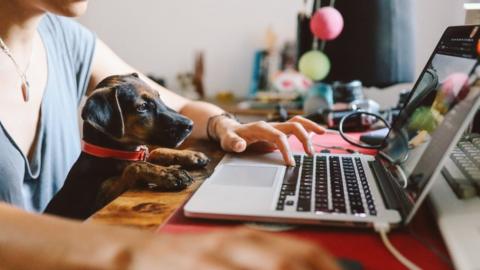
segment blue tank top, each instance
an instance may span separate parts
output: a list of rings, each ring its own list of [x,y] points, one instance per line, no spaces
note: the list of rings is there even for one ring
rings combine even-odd
[[[53,196],[62,186],[69,170],[80,154],[80,137],[78,111],[79,104],[86,91],[89,81],[91,64],[95,48],[95,42],[96,38],[94,34],[73,20],[59,16],[46,14],[39,25],[38,31],[46,49],[48,68],[48,76],[41,107],[40,122],[32,155],[30,161],[26,158],[0,122],[0,200],[12,204],[30,211],[42,211]]]

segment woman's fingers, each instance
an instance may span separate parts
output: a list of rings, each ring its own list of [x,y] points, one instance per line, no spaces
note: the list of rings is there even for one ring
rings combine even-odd
[[[312,145],[310,135],[309,137],[309,132],[313,132],[319,134],[325,133],[325,129],[314,122],[300,116],[296,116],[286,122],[282,123],[276,123],[272,125],[278,129],[287,134],[292,134],[296,136],[302,143],[305,150],[308,154],[313,155],[315,151]]]
[[[286,164],[294,167],[295,163],[289,145],[287,136],[282,132],[271,125],[265,122],[256,122],[254,123],[245,125],[235,130],[238,135],[247,141],[247,144],[250,144],[261,141],[265,141],[273,144],[279,149]]]
[[[293,134],[301,141],[306,152],[311,155],[315,153],[308,133],[313,132],[319,134],[325,133],[325,129],[310,120],[297,116],[284,123],[268,123],[261,121],[242,125],[224,126],[219,133],[220,142],[223,149],[227,151],[244,152],[248,145],[258,142],[267,142],[274,145],[279,149],[286,164],[294,166],[295,164],[288,142],[286,135]]]
[[[311,141],[310,137],[307,131],[300,123],[296,122],[287,122],[283,123],[279,123],[274,125],[275,128],[279,130],[288,135],[291,134],[295,135],[303,145],[303,146],[305,150],[309,155],[313,155],[315,151],[314,150]]]
[[[238,152],[244,152],[247,146],[247,143],[244,139],[234,132],[232,131],[226,131],[224,135],[220,138],[221,148],[227,151]]]
[[[225,131],[220,137],[220,143],[223,150],[233,152],[244,152],[247,146],[253,143],[264,141],[275,144],[274,145],[279,149],[286,164],[294,167],[295,162],[290,151],[286,135],[267,124],[262,122],[259,122],[252,125],[247,125],[234,131]]]
[[[324,134],[325,132],[325,128],[322,127],[316,123],[310,120],[300,116],[294,116],[288,121],[286,122],[295,122],[299,123],[309,132],[313,132],[317,134]]]
[[[270,126],[271,129],[268,130],[271,132],[271,139],[278,148],[281,153],[284,160],[287,164],[291,166],[295,166],[296,165],[292,155],[288,141],[288,139],[286,135],[280,131]]]

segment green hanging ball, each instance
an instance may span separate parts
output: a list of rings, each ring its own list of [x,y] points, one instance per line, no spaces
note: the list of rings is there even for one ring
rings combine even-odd
[[[300,58],[299,65],[299,71],[306,76],[314,81],[318,81],[324,79],[328,74],[330,70],[330,61],[326,55],[319,51],[314,50],[307,52]]]

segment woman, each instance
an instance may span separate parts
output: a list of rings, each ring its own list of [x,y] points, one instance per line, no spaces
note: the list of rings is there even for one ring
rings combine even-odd
[[[124,62],[89,31],[76,23],[61,16],[71,17],[81,15],[87,7],[87,1],[77,0],[0,0],[0,151],[0,200],[6,203],[0,203],[0,261],[6,269],[133,268],[147,269],[163,267],[167,269],[245,269],[306,269],[335,268],[334,263],[325,253],[310,245],[292,240],[281,239],[258,233],[239,231],[192,236],[176,236],[162,235],[155,237],[143,232],[91,224],[82,224],[51,217],[29,214],[10,206],[6,202],[28,210],[40,212],[62,185],[67,173],[80,151],[77,117],[78,107],[81,97],[89,93],[100,80],[112,74],[122,74],[136,71]],[[313,153],[307,132],[323,133],[323,129],[315,124],[302,118],[296,118],[287,123],[269,124],[263,122],[240,124],[223,113],[222,109],[207,103],[190,101],[163,88],[142,75],[144,79],[158,91],[167,105],[193,120],[195,125],[192,135],[199,138],[207,138],[207,128],[211,137],[219,142],[225,151],[243,152],[249,145],[271,141],[281,152],[286,163],[290,165],[294,163],[289,150],[286,135],[293,134],[302,141],[307,152]]]

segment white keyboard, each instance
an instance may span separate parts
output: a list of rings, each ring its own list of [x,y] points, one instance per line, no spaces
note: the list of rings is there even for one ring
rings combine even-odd
[[[461,199],[455,194],[443,175],[440,175],[440,179],[436,181],[430,193],[430,199],[435,210],[438,224],[442,235],[454,263],[456,269],[469,270],[480,270],[480,197],[474,196],[465,199]]]

